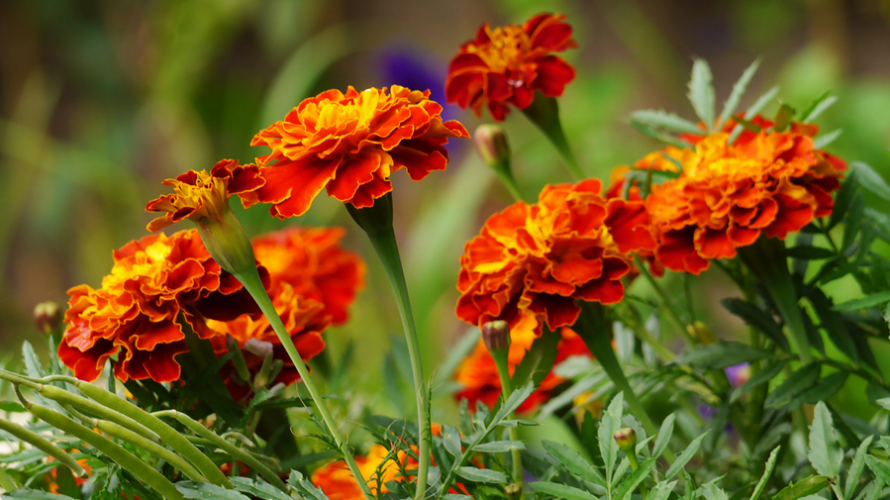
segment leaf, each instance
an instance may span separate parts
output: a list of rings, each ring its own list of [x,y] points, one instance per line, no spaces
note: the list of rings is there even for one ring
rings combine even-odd
[[[837,312],[833,310],[833,301],[827,297],[822,290],[816,287],[805,287],[804,294],[808,297],[821,321],[822,327],[827,333],[833,344],[856,364],[859,362],[858,353],[856,346],[847,330],[842,316]]]
[[[758,500],[760,496],[767,484],[775,468],[777,459],[781,446],[777,446],[770,454],[764,468],[764,472],[755,487],[749,500]]]
[[[890,201],[890,187],[880,174],[879,174],[868,165],[862,162],[851,162],[849,166],[850,171],[856,173],[859,178],[861,185],[866,189],[886,200]]]
[[[702,486],[702,492],[704,497],[708,500],[729,500],[727,495],[724,490],[721,489],[711,482],[710,482]]]
[[[746,110],[745,115],[749,119],[750,119],[757,115],[763,108],[767,104],[775,98],[779,91],[779,86],[774,86],[760,97]],[[729,143],[732,144],[743,131],[743,125],[737,125],[730,134]]]
[[[820,375],[821,367],[818,363],[812,363],[801,368],[794,372],[774,390],[769,394],[765,402],[766,407],[777,407],[786,403],[796,396],[816,383]]]
[[[667,500],[670,495],[674,489],[677,481],[669,481],[671,482],[664,481],[660,482],[650,491],[650,495],[646,498],[649,500]]]
[[[474,482],[489,483],[506,483],[508,480],[508,476],[502,472],[490,469],[481,469],[469,466],[465,466],[457,468],[457,473],[463,478]]]
[[[773,130],[779,132],[785,131],[789,126],[796,112],[794,108],[787,104],[783,103],[774,119],[774,123]]]
[[[636,121],[631,120],[630,125],[643,134],[662,143],[684,149],[690,147],[690,144],[669,134],[658,131],[658,130],[643,124]]]
[[[28,341],[24,341],[22,347],[22,354],[27,376],[34,378],[43,378],[46,374],[42,367],[42,365],[32,345]]]
[[[867,455],[865,459],[868,466],[876,476],[886,484],[890,484],[890,465],[880,460],[876,457],[872,455]]]
[[[874,401],[883,408],[889,411],[890,411],[890,398],[884,398]]]
[[[548,495],[552,495],[554,498],[570,500],[598,500],[600,499],[592,494],[574,487],[569,486],[562,484],[545,481],[537,481],[530,484],[531,488],[536,491],[541,492]]]
[[[606,479],[608,484],[611,484],[613,471],[617,460],[619,448],[613,437],[615,432],[619,430],[621,423],[624,402],[623,393],[619,392],[612,400],[609,405],[607,410],[603,413],[598,431],[598,442],[602,459],[606,470]]]
[[[515,387],[523,385],[530,380],[539,385],[550,371],[556,358],[556,348],[562,336],[546,329],[540,338],[535,339],[531,347],[526,353],[521,362],[517,365],[511,378],[512,384]]]
[[[836,197],[833,210],[828,222],[827,231],[833,228],[842,221],[854,197],[859,191],[859,182],[858,177],[855,171],[850,171],[842,184],[841,188]]]
[[[875,293],[862,298],[852,300],[835,305],[831,310],[842,312],[847,312],[871,308],[882,307],[888,303],[890,303],[890,291],[885,291],[883,292]]]
[[[842,129],[838,129],[829,133],[823,134],[813,140],[813,147],[818,150],[822,150],[823,149],[835,141],[842,133]]]
[[[741,343],[733,342],[721,342],[685,352],[674,361],[678,364],[688,364],[695,367],[703,368],[720,369],[746,362],[750,362],[772,358],[773,354]]]
[[[815,404],[831,397],[842,389],[850,373],[846,371],[838,371],[825,377],[812,387],[806,390],[794,398],[792,402],[792,408],[795,408],[801,404]]]
[[[302,473],[296,470],[292,470],[288,479],[288,484],[294,488],[305,500],[330,500],[325,493],[303,477]]]
[[[693,65],[691,78],[688,85],[689,90],[688,97],[697,115],[704,123],[708,130],[713,130],[715,123],[715,94],[712,82],[712,74],[708,63],[702,59],[696,59]]]
[[[579,454],[564,444],[547,440],[543,440],[542,444],[547,453],[558,461],[570,472],[586,480],[604,487],[608,486],[602,475],[586,460]]]
[[[179,482],[175,484],[176,489],[186,498],[205,500],[250,500],[250,498],[234,490],[227,489],[208,482],[202,483],[196,483],[189,481]]]
[[[481,335],[481,329],[473,327],[469,329],[449,351],[448,355],[444,361],[436,371],[436,381],[433,385],[438,386],[447,381],[450,381],[455,371],[460,364],[470,353],[476,346]]]
[[[27,411],[24,407],[17,403],[9,401],[0,401],[0,411],[8,412],[13,413],[19,413]]]
[[[665,474],[664,477],[666,481],[674,477],[677,473],[681,471],[684,467],[700,448],[702,440],[708,435],[709,431],[706,431],[693,440],[671,466]]]
[[[68,496],[50,492],[30,489],[21,489],[11,492],[4,492],[2,495],[2,500],[74,500],[73,498]]]
[[[795,484],[791,484],[777,493],[771,500],[796,500],[801,498],[818,492],[826,488],[830,483],[829,478],[824,476],[814,475],[806,478]]]
[[[729,312],[739,317],[747,324],[755,328],[763,333],[779,347],[788,353],[790,349],[788,341],[780,326],[776,322],[771,315],[757,307],[739,298],[728,298],[722,300],[721,303]]]
[[[753,375],[743,384],[732,392],[730,399],[730,403],[736,400],[743,394],[757,386],[770,382],[773,379],[782,371],[786,363],[785,361],[777,361],[768,365],[767,365]]]
[[[834,252],[828,249],[814,246],[796,246],[785,249],[788,257],[810,260],[819,260],[832,258],[836,256]]]
[[[853,246],[856,241],[856,237],[859,233],[861,228],[864,215],[865,199],[863,192],[858,192],[854,194],[849,206],[847,215],[844,220],[844,227],[841,247],[846,256],[850,256]]]
[[[818,473],[833,478],[838,476],[840,464],[843,458],[843,452],[838,448],[836,432],[833,426],[831,415],[824,402],[820,401],[815,408],[813,423],[810,427],[808,459]]]
[[[256,480],[243,477],[232,477],[230,479],[236,490],[249,494],[253,497],[261,498],[265,500],[294,500],[289,495],[268,483],[257,479]]]
[[[873,439],[873,435],[869,435],[861,442],[855,454],[847,474],[844,491],[844,500],[850,500],[859,484],[861,475],[865,465],[865,460],[868,449]]]
[[[637,122],[650,127],[661,128],[676,132],[696,134],[702,134],[705,132],[694,123],[683,118],[675,114],[660,110],[641,110],[631,113],[630,119]]]
[[[631,475],[620,484],[611,497],[614,500],[625,500],[629,498],[638,485],[644,481],[649,475],[656,463],[657,458],[650,458],[642,463]]]
[[[673,434],[674,424],[676,417],[676,413],[672,413],[663,421],[656,439],[653,451],[653,456],[657,457],[661,456],[668,445]]]
[[[826,110],[836,102],[838,98],[835,96],[831,96],[829,92],[826,92],[814,101],[801,115],[801,122],[806,123],[811,122],[817,118]]]
[[[454,427],[443,425],[442,439],[445,448],[447,452],[456,458],[460,458],[463,452],[462,449],[460,434]]]
[[[534,392],[535,386],[532,382],[528,382],[523,386],[513,392],[494,417],[491,423],[491,426],[499,425],[505,418],[511,414]]]
[[[502,440],[500,441],[494,441],[480,444],[474,447],[474,451],[485,453],[503,453],[515,450],[525,450],[525,443],[521,441]]]
[[[724,104],[723,110],[720,115],[720,121],[715,128],[719,131],[727,119],[733,115],[747,87],[760,65],[760,59],[758,58],[745,70],[739,79],[734,85],[729,97]]]

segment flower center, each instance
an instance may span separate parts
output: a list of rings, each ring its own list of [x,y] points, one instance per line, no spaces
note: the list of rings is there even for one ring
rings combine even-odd
[[[510,25],[487,30],[490,41],[484,44],[474,44],[467,47],[467,52],[477,54],[494,72],[501,72],[507,69],[519,69],[524,60],[524,55],[528,52],[529,40],[528,36],[521,26]]]

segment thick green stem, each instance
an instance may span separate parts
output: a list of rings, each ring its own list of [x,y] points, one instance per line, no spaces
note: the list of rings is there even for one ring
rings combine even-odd
[[[56,446],[40,435],[22,427],[8,420],[0,419],[0,430],[6,432],[44,452],[69,468],[76,477],[84,477],[88,474],[77,461],[62,449]]]
[[[175,468],[183,472],[183,474],[193,481],[200,483],[206,482],[205,479],[195,468],[182,458],[168,449],[132,431],[114,423],[102,420],[92,419],[91,424],[100,431],[111,436],[130,443],[143,450],[162,459]]]
[[[523,201],[523,198],[516,184],[515,179],[512,173],[510,158],[505,158],[494,164],[492,167],[498,177],[515,201]]]
[[[424,379],[417,334],[404,273],[392,223],[392,197],[390,193],[374,201],[375,206],[359,210],[347,203],[350,215],[366,232],[388,275],[395,295],[401,318],[412,367],[417,404],[418,422],[420,433],[416,490],[415,500],[424,500],[427,487],[427,478],[431,455],[431,428],[429,418],[429,397]]]
[[[578,160],[569,144],[560,121],[558,104],[555,98],[545,96],[537,92],[531,105],[521,111],[539,128],[557,149],[566,162],[569,171],[576,182],[586,178]]]
[[[509,372],[508,349],[504,349],[497,354],[492,353],[496,365],[502,388],[502,398],[505,403],[512,394],[513,390]],[[520,492],[520,500],[526,499],[520,450],[516,449],[511,451],[513,475],[514,483],[520,485],[522,488]],[[511,441],[519,441],[518,427],[509,427],[509,433]],[[509,418],[515,418],[512,414]]]
[[[278,338],[294,365],[315,403],[318,410],[343,458],[356,480],[366,499],[370,500],[374,498],[345,440],[339,430],[320,392],[310,377],[308,368],[296,348],[287,330],[266,291],[255,267],[251,267],[247,272],[236,274],[237,278],[252,296],[270,323]]]

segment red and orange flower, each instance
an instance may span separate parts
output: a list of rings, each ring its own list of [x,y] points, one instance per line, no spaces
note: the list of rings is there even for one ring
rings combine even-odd
[[[59,346],[59,358],[82,380],[92,381],[98,378],[107,360],[117,354],[114,368],[115,376],[121,380],[150,378],[158,382],[170,382],[180,378],[181,368],[175,356],[187,352],[183,320],[203,339],[215,334],[204,325],[204,319],[231,320],[242,314],[260,314],[258,307],[235,278],[223,270],[210,256],[196,230],[177,232],[169,237],[161,233],[133,241],[114,253],[114,264],[110,274],[103,278],[101,289],[94,289],[86,284],[69,289],[69,307],[64,318],[68,324]]]
[[[364,496],[354,476],[343,461],[336,461],[321,467],[313,472],[311,479],[312,483],[319,488],[332,500],[363,500]],[[378,478],[382,486],[380,493],[389,492],[384,483],[395,480],[405,480],[400,475],[399,463],[391,458],[386,462],[384,462],[389,453],[386,447],[379,445],[373,445],[366,456],[356,456],[355,459],[363,478],[376,496]],[[408,460],[414,462],[413,468],[417,467],[416,462],[408,457],[405,452],[399,452],[396,459],[405,466]],[[384,464],[380,477],[377,476],[377,468]]]
[[[608,304],[619,302],[625,293],[621,278],[632,270],[628,252],[654,248],[654,242],[649,231],[649,219],[642,202],[602,198],[600,181],[593,179],[574,184],[547,185],[534,205],[518,202],[488,219],[479,235],[466,244],[457,286],[461,294],[457,306],[457,315],[466,322],[479,326],[496,319],[506,320],[513,330],[524,316],[536,316],[536,336],[545,323],[550,330],[573,325],[581,311],[575,300],[592,301]]]
[[[537,90],[547,97],[561,97],[565,86],[575,78],[575,69],[554,53],[577,47],[576,42],[572,38],[572,27],[564,21],[565,15],[544,13],[533,17],[521,26],[515,24],[492,29],[487,22],[478,31],[475,38],[461,46],[458,55],[452,59],[446,81],[446,98],[449,103],[456,103],[462,108],[472,108],[476,116],[481,116],[483,106],[487,106],[495,121],[503,121],[509,111],[508,103],[522,110],[532,104]]]
[[[470,410],[475,411],[479,401],[489,408],[493,408],[501,394],[502,388],[496,364],[481,339],[474,350],[459,366],[455,375],[456,379],[464,388],[454,395],[458,401],[466,399]],[[530,315],[522,319],[511,331],[511,343],[508,355],[508,368],[511,376],[536,338],[535,331],[539,329],[534,316]],[[581,337],[569,328],[562,328],[561,333],[562,338],[557,347],[557,356],[554,362],[554,368],[571,356],[591,356]],[[517,409],[517,413],[527,413],[533,411],[550,398],[551,391],[566,380],[551,371],[531,395]]]
[[[846,164],[841,160],[814,147],[813,138],[819,130],[814,125],[794,123],[788,132],[766,132],[772,123],[758,117],[755,122],[764,127],[760,133],[745,132],[731,145],[726,131],[700,136],[686,136],[695,146],[689,149],[668,148],[656,154],[671,158],[682,165],[682,173],[678,178],[653,186],[645,205],[651,215],[653,232],[657,240],[656,259],[669,269],[697,274],[708,268],[711,259],[735,257],[738,249],[752,244],[762,235],[784,239],[788,233],[799,231],[815,218],[830,215],[833,208],[832,191],[837,190]],[[651,168],[663,169],[674,165],[663,158],[659,163],[650,162]]]
[[[252,146],[268,146],[272,152],[257,159],[265,185],[241,198],[248,203],[272,203],[271,214],[283,218],[303,215],[323,188],[330,196],[359,208],[373,207],[374,201],[392,190],[390,174],[405,167],[412,180],[421,180],[431,172],[446,169],[449,154],[444,146],[451,137],[469,138],[469,134],[461,124],[455,121],[442,122],[442,107],[429,99],[429,92],[412,91],[399,85],[388,89],[371,88],[360,93],[350,86],[345,94],[337,90],[330,90],[302,102],[282,120],[259,132],[252,141]]]

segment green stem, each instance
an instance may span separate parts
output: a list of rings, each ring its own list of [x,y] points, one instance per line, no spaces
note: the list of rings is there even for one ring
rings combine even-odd
[[[540,129],[556,148],[565,160],[569,171],[576,182],[586,178],[578,160],[569,144],[560,121],[558,104],[555,98],[545,96],[537,92],[531,105],[521,111]]]
[[[524,201],[522,196],[516,184],[515,178],[512,173],[510,157],[503,159],[491,166],[502,183],[508,191],[515,201]]]
[[[373,500],[373,495],[356,463],[347,443],[340,432],[320,392],[310,377],[308,369],[296,348],[286,328],[267,293],[255,266],[246,272],[237,274],[236,277],[252,296],[270,323],[278,338],[293,363],[310,394],[338,449],[364,495],[367,500]]]
[[[416,490],[415,499],[421,500],[425,498],[431,455],[431,430],[429,418],[429,397],[424,379],[418,339],[403,268],[392,223],[392,195],[389,193],[375,201],[375,206],[363,209],[357,209],[350,204],[346,205],[351,216],[367,234],[387,273],[397,302],[407,343],[416,393],[418,420],[420,434]]]
[[[175,468],[183,472],[183,474],[193,481],[200,483],[205,482],[205,478],[191,465],[178,455],[164,447],[132,431],[114,423],[102,420],[95,419],[91,419],[91,424],[100,431],[111,436],[129,443],[165,461]]]
[[[56,446],[40,435],[16,424],[8,420],[0,419],[0,430],[6,432],[44,452],[69,468],[76,477],[84,477],[88,474],[77,461],[62,449]]]
[[[491,353],[496,365],[502,388],[502,398],[505,403],[512,394],[513,390],[509,372],[508,349],[502,349],[499,353]],[[525,500],[526,496],[525,491],[520,449],[511,450],[513,475],[514,483],[522,486],[520,493],[520,500]],[[513,441],[519,441],[518,427],[509,427],[509,437]],[[515,418],[515,413],[508,418]]]
[[[630,327],[640,341],[647,343],[664,363],[670,363],[674,358],[674,353],[650,332],[646,329],[639,311],[632,304],[627,304],[624,309],[628,311],[628,314],[623,315],[621,319],[624,324]]]
[[[680,316],[674,309],[673,303],[668,296],[665,291],[650,273],[645,264],[639,256],[635,256],[636,264],[641,273],[651,285],[661,300],[661,309],[673,324],[677,330],[684,338],[689,345],[694,345],[697,343],[686,328],[685,323],[681,320]]]

